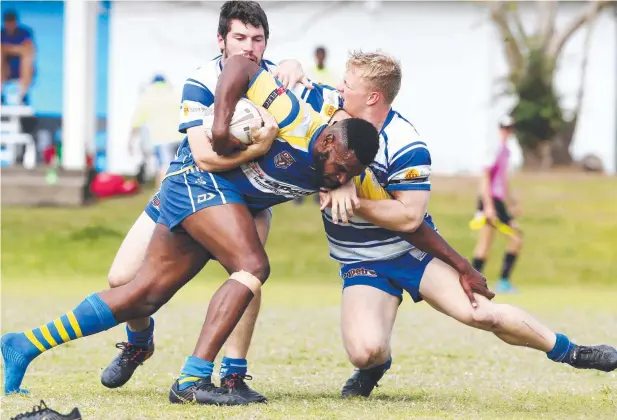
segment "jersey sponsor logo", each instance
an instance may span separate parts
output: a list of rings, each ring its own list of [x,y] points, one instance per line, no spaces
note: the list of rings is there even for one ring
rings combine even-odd
[[[282,95],[286,92],[286,88],[285,86],[281,86],[271,92],[266,99],[263,104],[263,108],[267,109],[269,108],[276,98]]]
[[[156,193],[152,198],[151,203],[152,201],[152,204],[157,210],[160,209],[160,199],[158,195],[158,193]]]
[[[260,186],[265,189],[269,190],[273,194],[278,195],[289,196],[287,195],[296,196],[308,196],[313,194],[313,191],[308,191],[292,185],[288,184],[281,183],[273,179],[263,178],[253,178],[252,181]]]
[[[181,107],[184,116],[187,117],[191,114],[198,114],[204,117],[208,117],[214,115],[214,109],[210,108],[203,105],[195,106],[189,106],[189,102],[184,101]]]
[[[391,183],[412,183],[425,182],[430,175],[430,170],[412,168],[401,174],[397,174],[391,181]]]
[[[325,104],[322,113],[327,117],[332,117],[336,111],[338,109],[332,105],[329,104]]]
[[[275,179],[263,172],[257,163],[253,162],[242,166],[242,169],[245,175],[254,187],[260,190],[271,194],[289,197],[307,196],[312,195],[315,191],[298,187],[294,185],[279,181]]]
[[[405,174],[404,178],[407,179],[412,179],[416,178],[420,176],[420,172],[416,169],[409,169]]]
[[[342,277],[344,279],[348,279],[353,278],[358,276],[367,277],[377,277],[377,275],[375,271],[361,267],[357,268],[354,268],[346,272]]]
[[[290,167],[294,162],[296,162],[292,155],[287,151],[282,151],[274,157],[274,162],[276,167],[280,169],[286,169]]]

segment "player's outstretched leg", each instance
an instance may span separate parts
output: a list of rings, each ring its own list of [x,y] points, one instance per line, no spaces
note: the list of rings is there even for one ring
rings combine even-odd
[[[93,294],[88,297],[73,310],[38,328],[19,333],[9,333],[3,336],[0,343],[4,364],[4,394],[27,392],[20,387],[28,365],[40,354],[58,345],[83,337],[101,332],[117,325],[118,323],[108,305],[97,294]]]
[[[564,335],[555,333],[521,309],[507,304],[496,304],[477,294],[478,308],[472,308],[458,280],[458,274],[451,268],[435,258],[427,267],[420,285],[420,293],[431,306],[443,313],[450,316],[467,325],[492,332],[503,341],[512,345],[528,347],[545,352],[548,358],[556,362],[565,363],[579,369],[591,369],[609,372],[617,369],[617,349],[607,345],[589,346],[580,346],[572,342]]]
[[[225,343],[225,350],[220,369],[220,386],[222,391],[231,392],[238,392],[246,395],[247,399],[258,402],[266,402],[267,398],[249,387],[245,380],[253,380],[252,376],[247,375],[248,365],[247,356],[261,304],[261,290],[257,290],[254,296],[242,317]],[[257,214],[255,218],[255,224],[261,243],[265,246],[269,231],[271,219],[271,211],[268,209]]]
[[[382,279],[374,276],[371,272],[371,276],[364,277],[360,275],[344,279],[344,285],[341,308],[341,329],[344,346],[351,362],[357,369],[344,385],[341,392],[342,398],[357,397],[369,397],[372,392],[392,363],[390,344],[391,333],[400,301],[400,291],[394,290],[390,293],[379,288]]]
[[[192,356],[187,359],[180,376],[171,387],[169,398],[172,403],[187,402],[187,396],[194,395],[195,401],[201,404],[216,405],[242,405],[265,400],[259,394],[231,387],[208,389],[206,384],[210,383],[214,366],[213,362],[217,354],[237,324],[252,299],[269,276],[269,263],[255,227],[253,219],[246,206],[238,204],[227,205],[208,207],[194,213],[183,220],[182,227],[223,265],[230,274],[230,278],[221,286],[211,299],[204,324],[197,344]]]
[[[127,340],[116,344],[120,352],[104,370],[101,375],[101,383],[108,388],[115,388],[123,386],[132,376],[136,369],[152,356],[155,348],[154,343],[154,319],[146,317],[141,319],[126,321]],[[145,256],[148,245],[154,231],[156,224],[154,215],[148,212],[159,212],[153,207],[155,200],[159,200],[157,192],[151,201],[130,229],[122,243],[114,259],[108,275],[109,284],[112,289],[129,283],[134,279]]]
[[[21,392],[21,384],[28,366],[38,355],[59,345],[80,338],[99,333],[115,326],[120,322],[141,317],[148,317],[154,313],[203,267],[203,262],[208,253],[187,235],[171,233],[166,227],[158,225],[156,229],[143,264],[135,280],[124,286],[90,295],[73,310],[38,328],[20,333],[10,333],[3,336],[0,342],[4,364],[4,392],[8,394]]]

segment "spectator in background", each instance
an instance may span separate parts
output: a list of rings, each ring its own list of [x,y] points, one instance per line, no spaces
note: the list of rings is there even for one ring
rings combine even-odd
[[[11,81],[18,81],[19,91],[17,95],[18,101],[9,101],[19,104],[28,104],[28,92],[32,83],[34,72],[35,49],[31,30],[23,25],[19,25],[17,15],[15,11],[6,11],[3,17],[3,25],[1,33],[1,62],[2,84],[3,92],[2,99],[2,103],[5,104],[7,100],[4,90],[5,83]]]
[[[515,122],[510,116],[506,116],[499,122],[499,141],[489,154],[480,183],[480,195],[477,212],[474,218],[470,223],[470,228],[480,231],[474,252],[473,267],[481,273],[492,244],[495,230],[507,235],[509,243],[502,264],[501,277],[495,288],[495,292],[510,293],[516,292],[509,279],[514,265],[522,246],[522,233],[518,227],[512,215],[520,216],[519,209],[512,195],[508,180],[510,157],[511,152],[509,142],[513,137]],[[508,207],[513,210],[513,214],[509,212]]]
[[[141,128],[147,128],[157,163],[156,183],[158,188],[164,177],[167,169],[181,143],[182,135],[178,132],[179,120],[179,106],[181,99],[181,93],[172,87],[162,75],[156,75],[152,81],[140,94],[133,122],[129,150],[132,155],[135,151],[134,140],[140,138]]]
[[[308,76],[312,81],[332,86],[336,86],[339,81],[337,76],[326,67],[326,63],[327,53],[325,47],[321,46],[316,48],[315,53],[315,66],[308,71]]]

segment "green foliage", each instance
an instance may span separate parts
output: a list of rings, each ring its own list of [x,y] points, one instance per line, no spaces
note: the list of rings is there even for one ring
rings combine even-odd
[[[516,134],[522,147],[533,151],[541,142],[550,141],[557,135],[564,125],[564,119],[558,96],[554,88],[553,77],[553,67],[548,61],[541,49],[533,49],[528,52],[526,59],[526,67],[519,82],[514,84],[514,89],[518,97],[518,101],[512,113],[513,117],[517,123]]]

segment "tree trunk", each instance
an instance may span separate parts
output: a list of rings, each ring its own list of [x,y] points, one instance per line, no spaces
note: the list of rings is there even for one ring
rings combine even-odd
[[[545,170],[550,169],[553,164],[552,154],[551,156],[552,145],[552,141],[545,141],[538,143],[534,149],[523,148],[523,155],[524,161],[523,165],[524,169],[533,170]]]
[[[551,152],[552,164],[556,166],[563,166],[570,165],[574,162],[570,150],[571,138],[567,139],[564,135],[559,135],[552,143],[551,148]]]
[[[567,122],[563,128],[552,142],[551,153],[553,164],[561,166],[570,165],[574,162],[570,151],[570,147],[572,142],[578,118],[575,116],[571,121]]]

